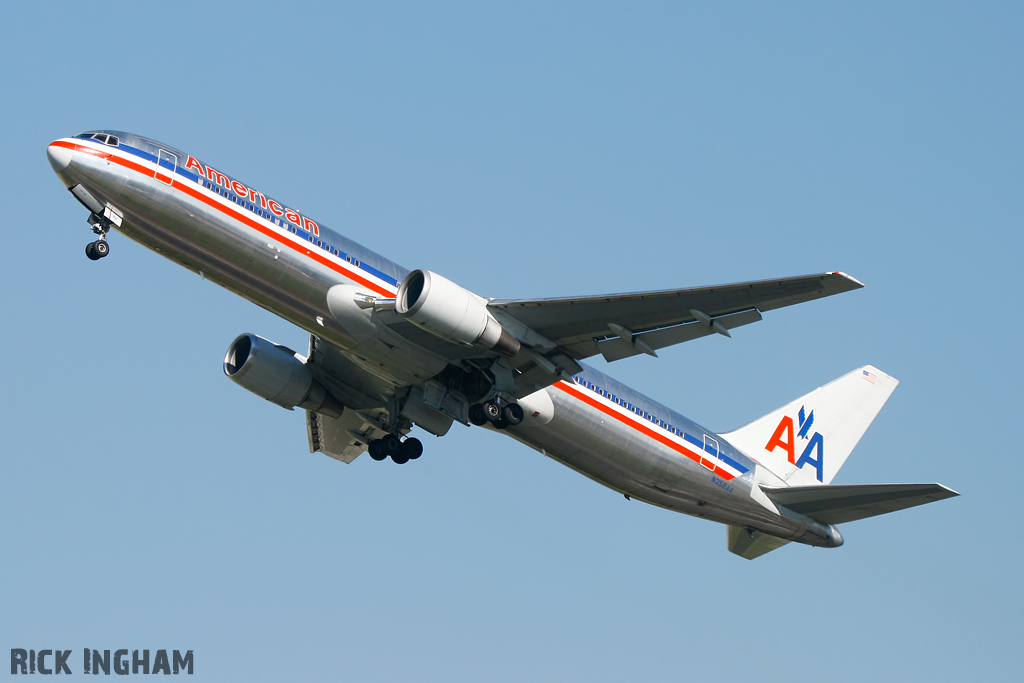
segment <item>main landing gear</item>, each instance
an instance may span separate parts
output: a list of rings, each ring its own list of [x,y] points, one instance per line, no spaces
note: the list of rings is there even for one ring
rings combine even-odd
[[[389,434],[381,439],[375,439],[368,444],[368,450],[370,457],[376,461],[381,461],[390,456],[395,463],[404,464],[421,456],[423,452],[423,445],[418,439],[409,437],[402,442],[397,435]]]
[[[490,422],[496,429],[502,429],[520,424],[525,416],[524,410],[518,403],[512,402],[499,403],[497,399],[493,399],[485,403],[472,405],[469,410],[469,419],[475,426],[482,426]]]

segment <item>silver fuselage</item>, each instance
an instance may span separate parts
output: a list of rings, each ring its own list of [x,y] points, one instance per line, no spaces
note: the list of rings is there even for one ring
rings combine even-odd
[[[407,270],[210,167],[177,149],[124,132],[104,131],[118,137],[118,146],[77,138],[64,138],[51,144],[50,162],[66,187],[82,184],[98,201],[115,208],[121,217],[120,233],[337,346],[359,370],[353,381],[367,405],[352,406],[360,410],[385,405],[399,388],[421,383],[440,372],[464,349],[422,333],[416,338],[385,343],[356,336],[336,321],[327,306],[327,292],[334,285],[352,283],[380,296],[393,297]],[[820,546],[837,546],[835,529],[771,503],[757,485],[786,485],[718,435],[595,370],[586,366],[578,375],[541,390],[554,411],[545,425],[528,422],[501,431],[615,491],[657,506],[727,524],[756,529],[788,540]]]

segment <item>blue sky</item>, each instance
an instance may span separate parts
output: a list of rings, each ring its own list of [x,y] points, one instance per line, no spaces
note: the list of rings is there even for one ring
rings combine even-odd
[[[1024,244],[1022,7],[1014,3],[707,4],[657,3],[337,3],[287,8],[279,3],[95,3],[7,3],[0,9],[4,152],[0,180],[7,198],[0,409],[1,656],[13,647],[74,649],[73,672],[81,671],[81,649],[194,649],[197,680],[541,681],[711,678],[722,681],[1015,680],[1023,613],[1019,511],[1021,342],[1019,261]],[[108,260],[89,262],[84,210],[64,191],[44,159],[48,141],[96,127],[128,130],[178,146],[410,268],[428,267],[485,296],[524,297],[634,291],[842,270],[867,283],[864,290],[766,315],[756,326],[601,368],[713,429],[736,427],[866,362],[903,381],[835,482],[942,482],[964,494],[957,499],[845,526],[838,551],[790,546],[749,563],[726,552],[724,527],[627,501],[507,438],[458,426],[443,440],[425,437],[426,455],[404,468],[362,457],[349,467],[307,451],[303,419],[246,393],[224,378],[219,365],[230,340],[248,330],[300,349],[306,334],[119,236]]]

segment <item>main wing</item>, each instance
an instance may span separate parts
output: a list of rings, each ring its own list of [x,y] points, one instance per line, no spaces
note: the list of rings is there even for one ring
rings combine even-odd
[[[809,301],[860,288],[864,285],[841,271],[822,274],[707,287],[585,297],[511,300],[492,300],[488,306],[510,315],[578,360],[601,353],[608,362],[643,353],[654,355],[657,349],[715,333],[729,336],[730,329],[761,320],[762,312]]]

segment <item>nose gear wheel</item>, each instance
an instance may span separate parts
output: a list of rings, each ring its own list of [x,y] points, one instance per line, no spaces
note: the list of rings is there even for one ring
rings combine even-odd
[[[107,256],[110,250],[108,244],[105,239],[101,239],[87,244],[85,250],[87,257],[91,260],[98,260]]]

